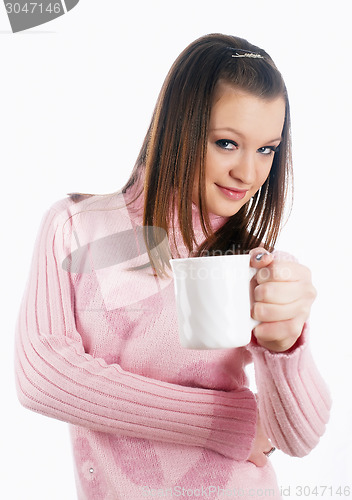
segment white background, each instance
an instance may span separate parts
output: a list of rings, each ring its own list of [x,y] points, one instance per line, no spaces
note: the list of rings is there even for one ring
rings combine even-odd
[[[15,322],[29,268],[34,242],[42,215],[51,204],[73,191],[100,193],[116,191],[127,180],[142,143],[160,87],[172,62],[186,45],[203,34],[217,32],[241,36],[262,47],[271,54],[285,78],[289,92],[292,111],[295,171],[295,204],[278,246],[294,254],[311,269],[318,296],[311,314],[311,342],[316,362],[330,388],[334,403],[326,433],[310,455],[302,459],[288,457],[278,451],[271,457],[286,498],[307,498],[310,488],[318,487],[317,494],[308,498],[345,498],[348,492],[336,493],[338,487],[352,486],[351,435],[352,412],[351,395],[351,261],[350,257],[351,165],[351,91],[352,86],[350,9],[347,1],[292,1],[204,0],[150,1],[82,0],[73,10],[60,18],[27,31],[13,34],[4,7],[0,4],[0,90],[1,240],[1,310],[3,343],[1,362],[1,497],[12,500],[72,500],[76,499],[71,453],[66,424],[25,410],[17,403],[13,373],[13,349]],[[321,486],[332,487],[323,496]],[[306,487],[300,496],[297,486]]]

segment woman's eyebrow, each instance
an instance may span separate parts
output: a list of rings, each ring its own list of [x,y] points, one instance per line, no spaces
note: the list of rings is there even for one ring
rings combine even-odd
[[[221,131],[228,131],[240,136],[240,137],[244,137],[244,134],[230,127],[221,127],[219,128],[213,128],[209,130],[210,132]],[[280,137],[266,141],[264,142],[268,143],[272,142],[281,141],[282,139],[281,135]]]

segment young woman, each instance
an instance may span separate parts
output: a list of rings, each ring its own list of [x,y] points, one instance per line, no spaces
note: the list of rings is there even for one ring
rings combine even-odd
[[[281,76],[268,53],[240,38],[216,34],[201,37],[187,47],[176,60],[165,80],[143,145],[131,177],[121,191],[107,195],[72,195],[54,204],[45,215],[36,244],[30,276],[19,314],[16,341],[16,367],[19,401],[27,408],[70,423],[79,500],[132,499],[183,496],[219,499],[225,497],[262,498],[264,494],[279,498],[279,489],[269,457],[275,446],[291,456],[305,456],[319,441],[329,417],[330,395],[312,359],[308,341],[307,322],[315,294],[308,269],[286,255],[273,251],[281,225],[291,174],[290,112],[286,88]],[[173,282],[168,257],[211,255],[231,251],[252,253],[251,265],[257,269],[252,316],[261,322],[253,331],[251,343],[241,348],[209,351],[185,350],[179,344]],[[258,394],[250,392],[244,366],[254,362]]]

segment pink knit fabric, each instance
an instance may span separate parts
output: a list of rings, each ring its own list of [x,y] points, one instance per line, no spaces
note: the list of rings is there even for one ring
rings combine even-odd
[[[264,489],[271,489],[275,499],[280,497],[271,461],[264,467],[257,467],[248,461],[256,430],[257,402],[249,387],[244,367],[253,360],[257,378],[259,410],[263,424],[274,445],[291,455],[304,456],[315,446],[323,433],[329,416],[330,396],[311,356],[305,328],[298,347],[290,353],[275,354],[253,344],[243,348],[211,351],[186,350],[179,345],[173,281],[156,278],[149,266],[130,272],[129,268],[148,262],[143,249],[127,261],[119,258],[119,247],[108,244],[97,250],[96,241],[118,233],[123,238],[142,224],[142,202],[126,209],[122,193],[79,199],[66,198],[54,204],[45,214],[37,239],[31,268],[18,319],[16,335],[16,377],[19,401],[27,408],[70,423],[78,496],[79,500],[136,500],[157,497],[197,496],[218,499],[237,494],[243,498],[262,498]],[[72,266],[70,273],[63,264],[65,259],[79,249],[80,270]],[[193,204],[193,218],[198,244],[202,239],[198,209]],[[211,215],[214,229],[226,219]],[[181,256],[188,256],[184,245],[180,244]],[[180,234],[176,231],[176,240],[180,243]]]

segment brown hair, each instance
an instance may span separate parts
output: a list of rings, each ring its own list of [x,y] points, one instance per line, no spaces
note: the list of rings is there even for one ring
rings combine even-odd
[[[285,205],[292,172],[289,104],[286,87],[282,77],[271,58],[265,51],[241,38],[219,34],[210,34],[197,39],[182,52],[171,67],[160,92],[150,125],[133,171],[122,192],[133,186],[145,170],[144,188],[144,226],[163,228],[169,236],[173,211],[177,209],[180,230],[185,244],[193,256],[210,255],[221,252],[227,252],[231,248],[238,248],[240,253],[245,253],[259,244],[272,251],[282,225]],[[285,119],[279,151],[275,153],[270,174],[261,188],[243,207],[215,232],[212,231],[205,205],[205,162],[209,120],[216,83],[221,80],[264,99],[271,99],[281,96],[285,99],[286,107]],[[206,238],[197,250],[193,251],[195,239],[192,223],[192,194],[197,163],[199,167],[199,188],[198,203],[202,227]],[[159,256],[150,255],[153,266],[161,277],[165,273],[166,257],[159,250]],[[260,54],[264,58],[232,57],[235,48]]]

